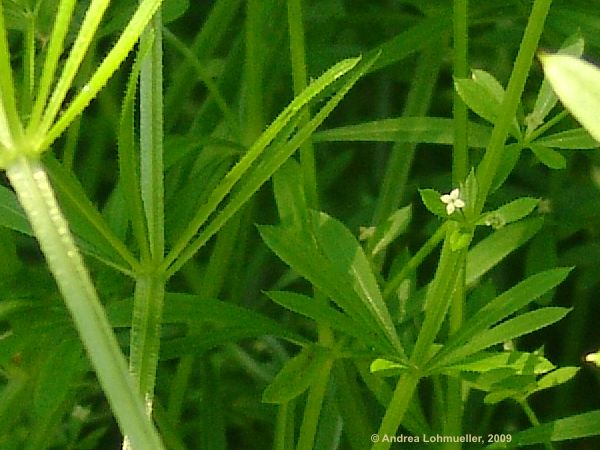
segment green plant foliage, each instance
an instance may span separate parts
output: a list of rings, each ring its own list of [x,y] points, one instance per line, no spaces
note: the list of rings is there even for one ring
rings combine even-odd
[[[0,0],[0,313],[0,449],[247,450],[386,450],[406,447],[457,450],[534,447],[549,450],[597,448],[600,444],[597,323],[600,276],[600,165],[599,96],[600,14],[591,2],[556,0],[350,2],[343,0],[216,0],[208,3],[185,0]],[[432,442],[433,437],[452,437],[453,442]]]

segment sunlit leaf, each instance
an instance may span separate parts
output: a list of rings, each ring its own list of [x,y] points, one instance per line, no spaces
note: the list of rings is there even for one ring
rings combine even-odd
[[[568,55],[557,54],[551,55],[541,53],[540,58],[546,76],[561,101],[566,107],[592,136],[596,141],[600,141],[600,104],[600,69],[592,64],[578,58]]]

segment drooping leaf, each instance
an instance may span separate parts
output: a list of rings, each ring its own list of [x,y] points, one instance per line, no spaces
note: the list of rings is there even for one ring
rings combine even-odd
[[[324,213],[312,212],[311,217],[311,230],[280,226],[260,226],[259,230],[264,242],[285,262],[295,271],[308,280],[330,298],[370,336],[376,336],[379,343],[377,347],[384,352],[403,352],[390,317],[367,259],[358,241],[344,225]]]

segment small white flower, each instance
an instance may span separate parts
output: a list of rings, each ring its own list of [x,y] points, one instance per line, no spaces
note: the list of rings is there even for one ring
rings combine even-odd
[[[458,188],[454,188],[449,194],[445,194],[440,197],[441,201],[446,204],[446,209],[448,216],[454,213],[456,209],[460,209],[465,207],[465,203],[460,197],[460,192]]]

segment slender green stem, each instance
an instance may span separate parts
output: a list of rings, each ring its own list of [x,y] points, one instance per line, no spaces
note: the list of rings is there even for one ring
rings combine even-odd
[[[105,393],[122,431],[128,435],[136,449],[164,449],[156,431],[145,413],[145,409],[127,369],[127,365],[81,257],[75,245],[67,224],[57,203],[43,167],[38,161],[33,161],[23,157],[14,161],[7,169],[7,174],[28,217],[50,269],[56,280]]]
[[[302,9],[302,0],[288,0],[287,4],[288,8],[288,20],[293,83],[294,92],[294,96],[298,95],[307,87],[307,74],[304,35],[304,29]],[[302,171],[304,184],[304,188],[308,206],[314,209],[318,209],[318,193],[316,173],[314,148],[309,138],[300,148],[300,160]],[[310,110],[301,111],[301,117],[299,126],[305,125],[310,120]]]
[[[229,124],[233,131],[238,131],[239,124],[234,113],[228,104],[218,85],[207,72],[191,49],[184,44],[176,35],[165,28],[163,29],[165,41],[183,55],[188,62],[194,69],[198,77],[206,87],[208,91],[213,98],[217,106]]]
[[[476,215],[481,213],[493,182],[494,176],[501,161],[505,142],[519,103],[527,78],[552,0],[535,0],[525,31],[508,85],[498,116],[498,120],[494,127],[484,156],[477,170],[478,190],[477,204],[475,210]]]
[[[444,426],[444,434],[450,436],[458,436],[462,435],[462,424],[464,409],[462,398],[463,384],[463,380],[451,377],[447,377],[446,412]],[[449,336],[455,333],[462,327],[463,321],[465,302],[465,276],[466,258],[467,252],[462,252],[463,258],[459,260],[460,270],[457,276],[456,288],[452,296],[449,313]],[[459,442],[452,442],[443,444],[444,450],[459,450],[463,445]]]
[[[387,164],[372,223],[376,226],[386,220],[389,216],[401,203],[409,176],[417,145],[408,143],[399,143],[394,145]],[[446,48],[444,39],[439,39],[425,49],[419,59],[403,113],[405,117],[414,116],[418,117],[426,114],[430,106],[442,61],[442,55]],[[375,244],[375,238],[369,240],[367,248],[371,249]]]
[[[420,331],[411,356],[411,361],[417,367],[421,367],[429,358],[431,348],[446,316],[453,294],[460,280],[459,274],[462,269],[461,261],[465,258],[466,249],[453,250],[451,243],[453,234],[459,229],[460,225],[454,222],[447,227],[446,236],[442,249],[436,273],[433,281],[427,292],[425,302],[426,308],[424,321]]]
[[[404,279],[408,277],[410,273],[414,271],[423,261],[438,245],[442,240],[446,234],[447,222],[444,222],[428,240],[421,246],[417,252],[402,268],[398,273],[394,275],[386,285],[384,291],[383,296],[386,301],[391,298]]]
[[[298,443],[295,450],[313,450],[319,419],[333,364],[333,359],[328,359],[321,367],[315,381],[311,386],[308,395],[307,403],[305,407],[303,420],[300,429]]]
[[[264,28],[264,17],[263,10],[265,6],[264,2],[257,0],[246,0],[245,47],[244,86],[243,103],[245,107],[245,117],[243,141],[247,144],[252,143],[260,133],[265,122],[264,107],[263,103],[264,95],[264,89],[263,82],[264,70],[262,56],[265,50],[263,38]]]
[[[469,167],[467,136],[467,127],[468,121],[466,105],[455,90],[453,99],[454,131],[453,162],[453,185],[457,186],[466,179],[468,173]],[[453,74],[455,78],[466,78],[468,74],[468,0],[454,0],[454,23],[453,45],[454,49],[453,60]]]
[[[386,412],[376,435],[377,439],[370,450],[386,450],[390,448],[392,441],[388,438],[395,436],[407,410],[420,380],[419,374],[412,371],[406,371],[400,378],[396,386],[393,396],[386,409]]]
[[[535,413],[529,404],[526,399],[524,399],[519,401],[519,403],[523,409],[531,424],[535,427],[541,425]],[[554,447],[550,441],[548,441],[543,443],[544,447],[548,450],[554,450]]]
[[[293,448],[294,440],[294,414],[295,400],[291,400],[291,401],[281,404],[278,409],[274,437],[273,450],[289,450]]]
[[[564,110],[553,117],[538,128],[525,137],[525,143],[529,143],[535,141],[538,137],[542,135],[547,131],[559,123],[570,114],[568,110]]]

